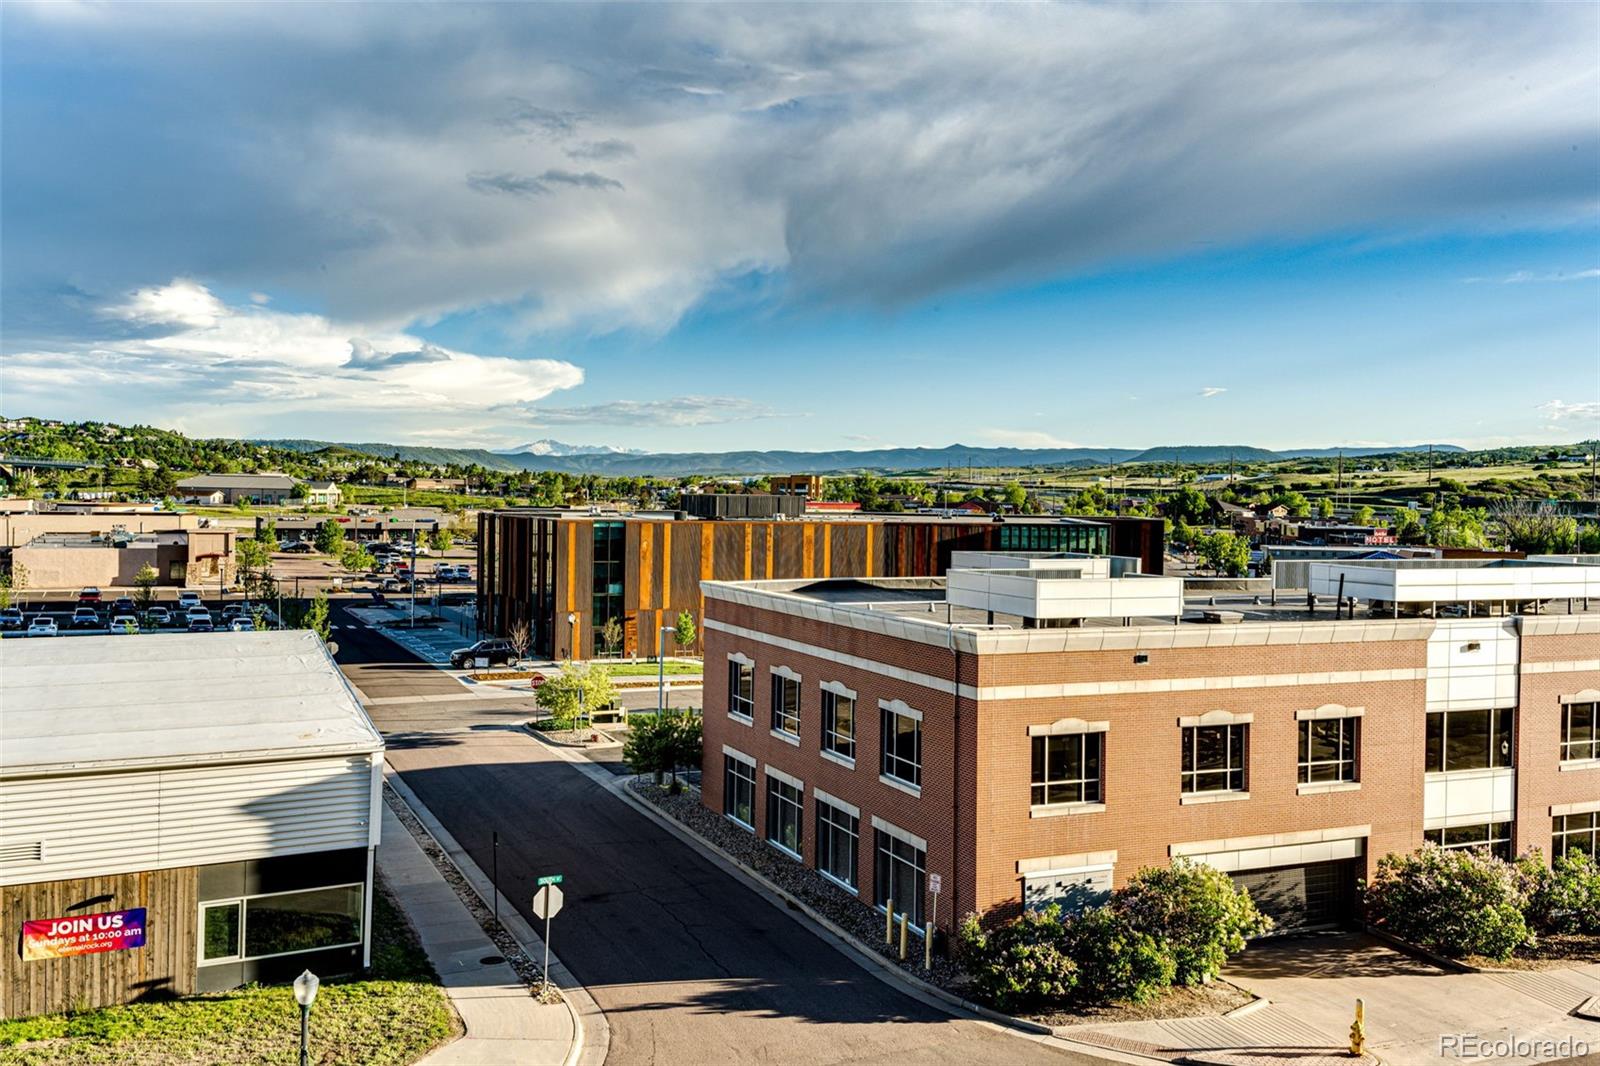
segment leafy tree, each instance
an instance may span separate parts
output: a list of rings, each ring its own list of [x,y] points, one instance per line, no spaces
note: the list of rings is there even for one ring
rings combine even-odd
[[[319,589],[303,619],[301,626],[314,632],[325,642],[331,637],[331,625],[329,617],[329,602],[326,592]]]
[[[1363,505],[1355,509],[1352,515],[1352,523],[1359,526],[1370,526],[1373,524],[1375,515],[1373,508],[1367,505]]]
[[[159,580],[159,574],[153,566],[147,563],[141,566],[134,576],[134,583],[137,589],[135,596],[136,602],[141,611],[148,611],[154,602],[155,595],[154,590]]]
[[[429,545],[433,550],[441,552],[449,551],[453,544],[453,537],[451,532],[444,528],[436,528],[429,535]]]
[[[1322,497],[1317,501],[1316,508],[1318,517],[1325,520],[1330,519],[1334,516],[1334,506],[1332,500],[1326,497]]]
[[[13,595],[10,575],[0,575],[0,609],[9,608],[12,604],[12,597]]]
[[[1514,867],[1481,849],[1444,849],[1431,843],[1408,855],[1389,854],[1379,860],[1375,876],[1364,890],[1365,911],[1376,926],[1400,938],[1449,956],[1481,955],[1502,961],[1532,937],[1522,911],[1527,901],[1524,886]]]
[[[1228,530],[1221,530],[1200,537],[1197,548],[1202,561],[1216,572],[1230,576],[1242,576],[1247,572],[1249,564],[1249,542]]]
[[[1020,511],[1027,501],[1027,493],[1021,484],[1015,481],[1005,483],[1002,489],[1002,500],[1007,506]]]
[[[239,580],[247,596],[253,599],[269,597],[275,589],[271,573],[271,553],[266,543],[251,537],[236,542],[235,557]]]
[[[259,631],[267,630],[269,627],[267,623],[266,610],[265,606],[258,604],[252,612],[251,616],[254,630]]]
[[[684,654],[694,646],[698,635],[696,625],[692,614],[686,610],[681,610],[677,616],[673,636],[680,654]]]
[[[1429,515],[1424,525],[1428,544],[1441,547],[1472,548],[1484,548],[1488,546],[1485,517],[1482,511],[1447,506],[1435,508]]]
[[[573,722],[581,711],[589,713],[608,707],[616,701],[616,689],[609,674],[604,670],[585,664],[567,663],[556,676],[548,678],[537,690],[538,704],[560,722]]]
[[[341,567],[347,572],[354,574],[359,573],[365,573],[371,570],[375,564],[374,557],[368,549],[357,543],[351,542],[345,544],[340,550],[339,558]]]
[[[1247,891],[1238,890],[1228,875],[1210,866],[1180,858],[1168,867],[1151,867],[1140,870],[1113,898],[1112,905],[1132,927],[1164,943],[1175,964],[1174,980],[1192,986],[1219,974],[1228,957],[1243,950],[1246,938],[1268,930],[1273,923],[1256,908]]]
[[[649,716],[637,715],[630,720],[629,734],[624,744],[623,757],[635,774],[651,773],[656,784],[660,784],[664,774],[671,772],[677,785],[677,767],[699,764],[702,750],[702,721],[697,713],[669,712]]]
[[[1600,865],[1594,857],[1573,848],[1547,867],[1537,849],[1526,853],[1517,860],[1517,869],[1527,901],[1526,914],[1528,921],[1541,932],[1563,934],[1600,935]]]
[[[1426,537],[1421,518],[1416,510],[1409,508],[1401,508],[1394,511],[1393,531],[1398,541],[1402,544],[1411,545],[1424,543]]]
[[[280,544],[277,532],[277,522],[271,519],[265,520],[257,533],[255,539],[267,546],[269,552],[276,552],[279,548]]]
[[[606,621],[599,631],[599,635],[607,656],[613,656],[617,654],[623,640],[623,628],[620,619],[613,616]]]
[[[333,519],[326,519],[318,525],[314,537],[314,544],[319,552],[329,555],[337,555],[345,538],[343,526]]]
[[[26,498],[38,496],[40,490],[40,485],[38,477],[31,469],[17,469],[11,480],[11,490],[14,495]]]

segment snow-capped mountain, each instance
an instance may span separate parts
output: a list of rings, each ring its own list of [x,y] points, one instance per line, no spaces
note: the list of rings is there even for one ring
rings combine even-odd
[[[538,456],[566,456],[608,454],[644,454],[640,449],[629,449],[607,445],[573,445],[551,439],[540,439],[517,447],[493,450],[495,454],[506,455],[531,454]]]

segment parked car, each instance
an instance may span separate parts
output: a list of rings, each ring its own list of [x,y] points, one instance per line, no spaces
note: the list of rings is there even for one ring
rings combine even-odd
[[[381,590],[387,592],[408,592],[412,590],[414,584],[404,577],[387,577],[382,581]]]
[[[453,566],[449,576],[444,579],[448,581],[463,583],[471,583],[473,580],[469,567],[464,564]]]
[[[110,610],[113,615],[132,615],[136,613],[137,609],[135,602],[132,598],[126,596],[122,596],[113,601]]]
[[[399,553],[400,549],[395,542],[381,541],[374,541],[368,546],[369,552],[375,556],[388,555]]]
[[[202,605],[202,600],[198,592],[191,590],[185,590],[179,593],[178,602],[179,608],[185,610]]]
[[[450,659],[451,665],[459,669],[463,669],[475,664],[477,659],[487,659],[490,665],[507,665],[516,660],[517,654],[509,641],[502,639],[485,639],[477,642],[469,647],[452,651]]]
[[[419,542],[407,553],[414,554],[420,557],[431,556],[432,552],[428,545]]]
[[[26,636],[31,637],[54,637],[58,635],[58,628],[56,622],[48,616],[40,615],[34,618],[29,625]]]
[[[72,628],[98,628],[101,624],[101,618],[99,614],[93,607],[81,606],[74,609],[70,624]]]
[[[22,629],[25,623],[24,617],[20,609],[15,607],[11,607],[0,610],[0,629]]]
[[[146,623],[153,627],[160,627],[170,625],[172,621],[171,613],[166,607],[155,606],[146,611]]]
[[[211,615],[207,614],[193,614],[189,616],[187,628],[189,632],[213,632],[215,628]]]
[[[235,617],[241,617],[250,618],[256,609],[254,605],[245,600],[226,604],[222,612],[222,619],[225,623]]]
[[[236,617],[226,623],[229,630],[235,632],[253,631],[256,627],[253,618],[247,617]]]
[[[310,543],[302,541],[291,541],[281,546],[280,551],[285,553],[298,554],[306,554],[313,553],[315,549],[314,545]]]
[[[135,634],[139,632],[139,624],[136,617],[131,614],[117,614],[111,619],[109,630],[112,635],[129,634]]]
[[[77,599],[80,604],[96,604],[100,602],[102,597],[101,591],[97,588],[93,587],[87,587],[80,590]]]

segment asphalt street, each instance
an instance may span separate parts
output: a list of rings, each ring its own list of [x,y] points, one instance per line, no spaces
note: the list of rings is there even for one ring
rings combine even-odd
[[[532,738],[504,727],[516,701],[438,700],[462,693],[464,686],[370,630],[358,627],[335,605],[337,657],[353,683],[374,702],[370,713],[390,738],[389,762],[484,870],[491,869],[491,833],[499,832],[500,887],[531,922],[531,884],[539,874],[565,874],[566,904],[552,931],[552,946],[607,1014],[612,1033],[608,1064],[773,1063],[1089,1063],[1105,1061],[1029,1041],[977,1022],[951,1018],[883,983],[652,821],[600,787]]]

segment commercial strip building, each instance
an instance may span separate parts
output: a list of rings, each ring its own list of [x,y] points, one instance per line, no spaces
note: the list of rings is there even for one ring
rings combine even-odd
[[[117,530],[107,534],[61,533],[42,535],[11,551],[12,567],[25,566],[29,587],[39,589],[67,589],[85,587],[132,587],[140,570],[147,565],[156,570],[158,586],[205,587],[230,582],[235,572],[234,547],[235,531],[223,528],[194,529],[136,533]]]
[[[1447,846],[1488,845],[1498,852],[1594,850],[1600,833],[1600,566],[1429,566],[1432,592],[1372,603],[1347,573],[1345,594],[1362,596],[1355,613],[1237,603],[1185,602],[1178,579],[1115,573],[1105,560],[957,555],[946,579],[706,581],[703,803],[871,904],[893,904],[922,926],[933,874],[943,881],[937,923],[947,930],[962,916],[1058,901],[1071,908],[1098,898],[1142,868],[1186,856],[1226,870],[1287,928],[1338,922],[1351,916],[1358,878],[1370,876],[1379,857],[1433,840]],[[1392,566],[1361,571],[1388,592],[1414,575]]]
[[[354,972],[370,964],[373,850],[378,843],[383,742],[320,640],[307,631],[174,635],[153,643],[105,637],[0,643],[0,913],[6,946],[0,960],[0,1016],[13,1017],[289,979],[307,967],[322,976]]]
[[[255,517],[255,529],[259,535],[270,522],[275,527],[279,540],[312,539],[321,523],[331,520],[341,525],[347,539],[366,542],[425,536],[450,524],[452,517],[438,507],[415,507],[346,515],[314,515],[294,514]]]
[[[606,649],[601,634],[608,620],[617,619],[623,632],[619,654],[647,656],[672,643],[658,632],[685,610],[699,623],[703,617],[701,582],[756,579],[942,575],[954,551],[1022,550],[1134,556],[1147,574],[1162,571],[1164,543],[1161,520],[1138,518],[1013,518],[889,515],[732,517],[693,518],[686,512],[643,512],[626,515],[573,510],[528,508],[482,512],[478,519],[478,623],[485,632],[503,634],[522,621],[530,625],[534,653],[557,658],[589,658]],[[767,497],[776,509],[796,506],[800,497]],[[706,496],[708,510],[717,515],[716,497]]]
[[[42,536],[68,534],[102,536],[118,533],[141,534],[207,528],[210,521],[188,513],[161,511],[146,507],[123,506],[115,508],[98,508],[87,512],[74,509],[58,509],[0,514],[0,548],[14,547],[28,543]]]
[[[280,474],[206,474],[183,479],[177,483],[180,496],[188,497],[208,497],[221,492],[223,503],[230,505],[242,502],[260,504],[284,503],[293,497],[297,480],[291,476]]]

